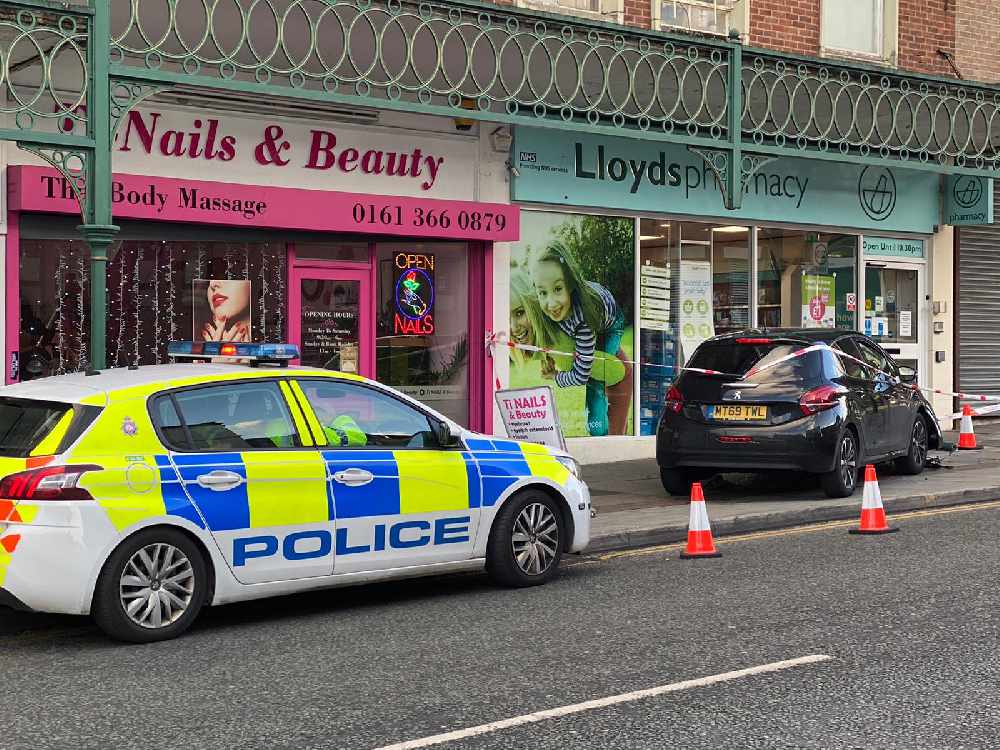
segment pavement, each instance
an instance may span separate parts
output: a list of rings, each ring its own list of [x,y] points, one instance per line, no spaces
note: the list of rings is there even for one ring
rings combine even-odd
[[[591,489],[593,505],[598,512],[593,524],[591,551],[603,551],[679,541],[686,538],[689,507],[688,499],[668,496],[661,485],[655,459],[584,465],[584,477]],[[710,480],[704,487],[713,534],[719,536],[819,522],[860,517],[861,486],[851,498],[831,500],[824,495],[815,477],[791,472],[779,475],[727,475]],[[894,475],[891,466],[877,466],[881,494],[888,513],[1000,499],[1000,421],[976,421],[976,434],[983,451],[955,452],[931,452],[932,465],[917,477]],[[948,442],[957,443],[957,433],[945,433]]]
[[[650,688],[671,688],[668,692],[442,743],[441,750],[560,750],[696,748],[894,749],[995,748],[1000,731],[997,570],[1000,566],[1000,504],[931,511],[932,515],[896,519],[902,532],[882,537],[851,537],[843,523],[720,541],[721,560],[680,561],[675,548],[627,551],[570,559],[558,577],[543,588],[498,590],[481,574],[376,585],[225,606],[207,611],[185,638],[147,646],[111,644],[83,618],[61,618],[55,628],[2,637],[0,672],[5,677],[0,739],[2,750],[233,748],[367,750]],[[703,679],[808,656],[830,658],[764,674],[745,675],[714,684]]]

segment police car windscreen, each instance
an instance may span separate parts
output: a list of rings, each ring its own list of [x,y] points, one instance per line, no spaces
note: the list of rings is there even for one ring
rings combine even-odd
[[[0,398],[0,456],[9,457],[27,457],[55,427],[66,412],[71,409],[71,405],[60,403],[26,399]]]

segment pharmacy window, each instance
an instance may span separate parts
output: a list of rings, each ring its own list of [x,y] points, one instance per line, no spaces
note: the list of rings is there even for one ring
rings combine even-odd
[[[530,9],[565,15],[573,15],[595,20],[601,20],[613,23],[624,23],[624,0],[517,0],[517,6]]]
[[[821,45],[825,54],[836,56],[859,57],[891,62],[895,62],[897,27],[897,0],[823,0],[821,10]]]

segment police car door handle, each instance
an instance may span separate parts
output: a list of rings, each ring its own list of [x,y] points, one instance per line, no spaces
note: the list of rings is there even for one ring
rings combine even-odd
[[[369,471],[358,468],[351,468],[346,470],[337,472],[333,475],[333,479],[339,483],[350,486],[361,486],[369,483],[373,481],[374,475]]]
[[[234,472],[222,470],[216,470],[206,474],[199,475],[196,480],[198,485],[206,489],[217,491],[225,491],[237,487],[242,483],[243,479],[240,475]]]

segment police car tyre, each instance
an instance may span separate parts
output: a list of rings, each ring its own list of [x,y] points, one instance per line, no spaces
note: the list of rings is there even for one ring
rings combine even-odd
[[[207,566],[200,548],[183,533],[174,529],[159,527],[141,531],[125,540],[109,557],[98,579],[92,606],[92,616],[98,626],[112,638],[132,643],[144,643],[174,638],[187,630],[206,601],[209,579]]]
[[[524,587],[543,584],[555,575],[562,556],[566,531],[562,513],[556,501],[544,491],[530,489],[521,492],[505,503],[495,520],[488,543],[486,561],[487,572],[495,582],[505,586]]]

